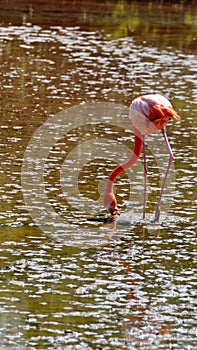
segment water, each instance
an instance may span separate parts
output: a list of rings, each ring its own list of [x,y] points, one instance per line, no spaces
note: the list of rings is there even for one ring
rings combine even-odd
[[[155,12],[154,4],[141,2],[97,4],[85,2],[76,8],[74,3],[57,3],[55,7],[37,3],[30,6],[20,1],[16,11],[12,11],[14,4],[1,4],[0,48],[1,112],[1,153],[0,266],[1,270],[0,289],[0,337],[1,349],[178,349],[196,349],[196,121],[196,8],[193,1],[186,5],[160,5]],[[120,218],[114,222],[105,222],[106,212],[102,203],[102,197],[108,175],[119,162],[128,159],[133,146],[133,133],[128,117],[128,107],[133,98],[149,92],[160,92],[170,99],[181,118],[180,122],[169,122],[167,130],[175,158],[170,174],[162,203],[160,225],[152,222],[160,184],[168,159],[160,133],[147,138],[148,184],[147,221],[142,221],[143,183],[143,163],[141,157],[136,166],[116,180],[115,189],[121,213]]]

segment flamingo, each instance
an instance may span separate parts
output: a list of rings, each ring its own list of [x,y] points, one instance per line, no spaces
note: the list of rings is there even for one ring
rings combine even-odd
[[[136,163],[143,149],[144,159],[144,192],[143,215],[143,219],[145,219],[146,203],[147,168],[146,162],[145,141],[146,136],[155,132],[162,131],[162,132],[169,156],[169,161],[163,181],[159,197],[155,211],[155,222],[159,222],[161,200],[164,189],[171,164],[174,158],[166,132],[166,124],[171,118],[175,120],[180,120],[180,116],[176,112],[167,98],[159,94],[147,94],[134,99],[130,106],[129,115],[134,128],[135,142],[133,151],[129,160],[117,166],[109,176],[104,195],[104,205],[112,215],[120,215],[120,212],[117,206],[117,201],[113,191],[113,184],[118,175],[125,171]]]

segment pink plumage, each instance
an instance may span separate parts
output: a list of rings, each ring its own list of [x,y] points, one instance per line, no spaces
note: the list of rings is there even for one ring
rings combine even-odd
[[[165,127],[170,118],[171,119],[179,120],[180,118],[167,99],[159,94],[150,94],[148,95],[144,95],[134,99],[130,106],[129,115],[134,128],[135,136],[135,140],[134,149],[129,160],[122,164],[118,165],[110,175],[107,182],[106,190],[104,194],[104,204],[112,215],[119,215],[120,213],[117,205],[117,201],[113,192],[113,184],[117,176],[127,169],[135,164],[139,157],[143,148],[144,151],[144,203],[143,218],[145,218],[146,194],[146,185],[147,169],[146,164],[145,141],[145,136],[154,132],[162,131],[169,155],[169,163],[164,178],[160,194],[155,212],[155,221],[159,221],[160,211],[160,206],[161,200],[167,177],[171,163],[174,157],[166,133]]]
[[[134,127],[140,131],[143,135],[147,135],[162,130],[165,126],[170,118],[177,120],[181,119],[177,114],[173,108],[171,104],[165,97],[158,94],[151,94],[149,95],[145,95],[134,99],[130,106],[129,114],[131,120]]]

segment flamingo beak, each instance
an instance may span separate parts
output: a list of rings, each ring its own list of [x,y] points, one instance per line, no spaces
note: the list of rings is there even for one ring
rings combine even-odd
[[[118,208],[111,208],[110,211],[111,215],[120,215],[120,212]]]

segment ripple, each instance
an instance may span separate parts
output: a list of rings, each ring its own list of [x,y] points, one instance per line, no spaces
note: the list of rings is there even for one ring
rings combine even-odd
[[[78,26],[63,28],[59,26],[45,28],[38,25],[27,24],[19,26],[0,26],[1,50],[1,82],[3,97],[2,109],[1,176],[0,195],[1,199],[0,250],[1,273],[0,294],[0,339],[2,349],[75,349],[92,349],[92,345],[99,349],[164,349],[174,347],[179,349],[195,344],[196,263],[195,258],[196,232],[195,181],[195,121],[194,114],[196,90],[195,79],[196,57],[191,54],[183,54],[181,50],[162,49],[137,43],[133,36],[114,39],[101,31],[83,30]],[[151,153],[153,138],[148,139],[149,183],[149,197],[147,221],[141,219],[142,199],[139,194],[143,192],[143,166],[139,161],[131,182],[128,178],[121,178],[116,190],[122,189],[120,199],[129,206],[130,211],[113,222],[105,222],[105,213],[98,214],[98,202],[93,202],[86,215],[82,215],[80,210],[84,207],[82,197],[97,198],[104,179],[120,158],[111,159],[110,155],[120,156],[122,143],[128,147],[129,155],[133,144],[130,123],[124,131],[113,129],[115,111],[114,104],[109,116],[105,114],[107,127],[79,129],[71,129],[67,138],[56,139],[45,162],[45,182],[44,193],[48,195],[48,203],[69,222],[60,225],[56,220],[45,222],[45,232],[39,230],[36,222],[32,221],[21,194],[21,167],[29,140],[44,122],[69,106],[79,105],[78,121],[82,119],[83,103],[104,102],[124,105],[123,121],[127,116],[128,104],[137,95],[155,91],[164,93],[170,98],[182,117],[180,123],[169,123],[168,132],[175,156],[175,177],[168,188],[175,189],[175,197],[168,196],[166,200],[171,202],[169,212],[164,207],[160,225],[152,223],[152,198],[154,202],[159,185],[155,180],[158,168]],[[64,201],[66,191],[73,187],[73,178],[70,172],[63,194],[58,175],[64,162],[64,170],[70,167],[80,173],[80,196],[71,198],[79,210],[71,210]],[[39,217],[45,217],[46,210],[33,185],[29,190]],[[92,150],[96,151],[97,157],[84,162],[82,166],[71,158],[65,159],[67,153],[73,151],[72,147],[87,160]],[[33,177],[40,169],[40,162],[36,160],[28,175]],[[57,129],[52,122],[47,137],[55,134]],[[159,159],[165,157],[163,148],[157,150]],[[84,147],[79,147],[80,140],[84,141]],[[129,201],[128,192],[133,194]]]

